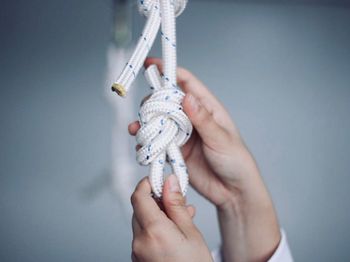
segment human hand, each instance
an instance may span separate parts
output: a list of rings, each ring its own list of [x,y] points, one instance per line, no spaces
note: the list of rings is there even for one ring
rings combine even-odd
[[[192,221],[194,214],[194,207],[185,205],[185,199],[182,195],[177,179],[175,175],[170,175],[165,182],[163,190],[163,195],[162,202],[158,203],[151,197],[151,186],[147,177],[140,181],[131,197],[134,212],[132,220],[133,235],[132,250],[132,261],[150,261],[154,262],[161,261],[170,261],[168,262],[183,261],[212,261],[211,255],[202,236]]]
[[[277,246],[280,239],[280,232],[276,214],[271,199],[260,175],[256,162],[244,143],[235,125],[226,109],[202,82],[185,69],[178,67],[177,74],[178,84],[186,95],[183,100],[182,105],[185,112],[194,126],[194,130],[189,140],[181,149],[188,168],[190,184],[201,194],[214,204],[217,208],[220,227],[222,235],[224,259],[228,261],[264,261],[271,255]],[[162,72],[161,59],[149,58],[145,62],[145,67],[155,63]],[[128,128],[131,135],[135,135],[140,127],[137,121],[130,124]]]
[[[232,195],[245,190],[245,181],[253,176],[258,176],[258,170],[254,160],[241,139],[238,131],[225,108],[209,90],[194,76],[188,71],[182,68],[178,68],[177,75],[179,85],[186,95],[182,104],[185,112],[194,126],[194,130],[189,140],[182,148],[182,152],[188,168],[190,184],[201,194],[218,207],[224,207],[232,201]],[[135,136],[140,127],[139,121],[135,121],[129,125],[129,133]],[[161,60],[154,58],[148,58],[145,63],[145,68],[152,64],[156,64],[161,72]]]

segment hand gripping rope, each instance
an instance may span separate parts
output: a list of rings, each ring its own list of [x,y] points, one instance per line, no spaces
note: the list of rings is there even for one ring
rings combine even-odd
[[[186,166],[180,150],[180,147],[186,143],[190,136],[192,131],[192,126],[181,105],[184,94],[177,86],[176,75],[176,69],[177,65],[176,56],[176,48],[175,17],[181,14],[185,8],[188,0],[140,0],[138,3],[139,11],[147,17],[147,22],[139,39],[136,48],[117,81],[112,85],[112,90],[124,97],[136,76],[141,68],[144,61],[153,44],[161,23],[162,48],[163,62],[163,75],[161,76],[156,65],[152,65],[147,68],[145,72],[145,76],[152,90],[152,95],[141,107],[139,113],[139,119],[141,126],[136,136],[137,143],[142,146],[137,152],[137,161],[142,165],[150,165],[150,172],[149,176],[153,192],[156,197],[160,198],[162,194],[162,189],[164,181],[163,173],[166,160],[168,160],[173,170],[179,181],[180,186],[183,196],[186,192],[188,183],[188,174]]]

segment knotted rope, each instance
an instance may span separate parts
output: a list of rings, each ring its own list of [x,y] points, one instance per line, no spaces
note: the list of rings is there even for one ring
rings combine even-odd
[[[185,195],[188,183],[188,175],[186,166],[179,147],[186,143],[192,132],[192,126],[181,105],[184,94],[177,86],[176,75],[176,69],[177,65],[176,56],[176,48],[175,17],[181,14],[185,8],[187,0],[145,0],[138,2],[139,11],[147,17],[147,21],[134,52],[117,81],[112,85],[112,90],[117,92],[121,96],[125,96],[133,81],[136,77],[145,59],[153,44],[160,26],[161,26],[163,65],[163,75],[162,78],[156,66],[152,65],[146,69],[145,76],[151,87],[152,93],[150,97],[141,107],[139,113],[139,119],[141,126],[136,136],[137,142],[142,146],[137,152],[137,161],[143,165],[150,165],[150,172],[149,176],[153,192],[156,197],[161,197],[164,180],[163,172],[166,160],[168,160],[171,166],[173,171],[178,178],[183,195]]]

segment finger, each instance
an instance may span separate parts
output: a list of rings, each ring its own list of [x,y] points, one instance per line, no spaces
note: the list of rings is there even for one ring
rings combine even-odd
[[[147,176],[140,181],[131,197],[131,201],[134,211],[135,216],[141,227],[145,228],[152,223],[157,222],[162,215],[162,213],[155,201],[152,197],[151,192],[151,185]]]
[[[194,206],[192,205],[187,205],[186,208],[188,213],[192,219],[194,218],[196,211]]]
[[[140,234],[142,230],[141,227],[140,223],[138,222],[136,217],[135,214],[133,214],[132,219],[132,227],[133,235],[134,237],[139,234]]]
[[[228,134],[225,129],[218,125],[213,116],[204,106],[202,106],[198,99],[191,94],[186,94],[186,95],[183,101],[183,107],[185,112],[188,116],[193,125],[205,144],[210,147],[215,149],[219,145],[225,145],[229,138]]]
[[[128,131],[130,135],[135,136],[137,132],[140,128],[140,125],[139,121],[135,121],[131,123],[128,126]]]
[[[185,234],[188,229],[193,227],[192,219],[188,211],[185,203],[185,199],[182,194],[176,175],[170,175],[166,180],[164,184],[163,193],[163,204],[167,215],[178,227]]]

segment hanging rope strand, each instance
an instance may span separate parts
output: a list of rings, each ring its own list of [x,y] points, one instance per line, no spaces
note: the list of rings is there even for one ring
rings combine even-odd
[[[116,82],[112,86],[112,90],[117,92],[122,97],[126,96],[128,90],[142,67],[143,63],[153,44],[159,29],[160,23],[161,22],[159,9],[160,9],[158,1],[139,1],[139,10],[143,15],[147,17],[147,21],[142,33],[138,41],[137,45],[133,54],[124,68],[121,74]]]
[[[163,61],[163,76],[162,78],[156,66],[152,64],[145,72],[145,76],[152,89],[152,94],[148,100],[141,106],[139,113],[139,119],[141,127],[136,135],[137,143],[142,146],[137,152],[137,161],[142,165],[150,165],[150,172],[149,176],[153,191],[156,197],[161,197],[164,180],[163,172],[166,160],[168,160],[171,166],[173,171],[178,178],[183,195],[187,194],[186,193],[188,182],[188,173],[180,148],[189,138],[192,131],[192,126],[181,105],[184,94],[177,86],[176,75],[177,60],[176,62],[176,38],[175,17],[179,15],[185,8],[187,0],[146,0],[144,1],[139,1],[139,11],[147,17],[147,22],[133,54],[117,81],[113,84],[112,89],[122,96],[125,96],[129,88],[139,71],[154,41],[161,24],[162,49]]]
[[[163,59],[164,87],[167,88],[176,87],[176,68],[177,64],[176,53],[176,42],[175,23],[174,8],[173,4],[171,4],[169,0],[160,0],[160,4],[162,12],[161,15],[161,26],[162,48]]]

